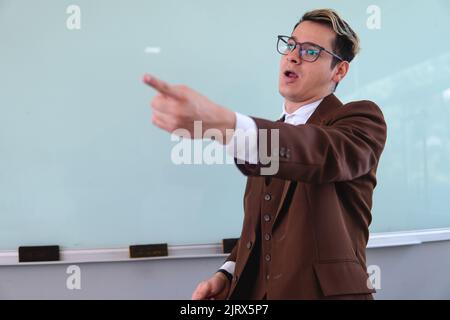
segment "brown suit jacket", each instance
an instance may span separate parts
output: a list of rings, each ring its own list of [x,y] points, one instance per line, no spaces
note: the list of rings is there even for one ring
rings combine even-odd
[[[254,118],[258,129],[279,129],[280,141],[279,171],[271,179],[282,179],[283,192],[272,226],[272,253],[271,269],[274,276],[267,283],[267,299],[319,299],[336,296],[374,293],[368,280],[365,252],[369,234],[368,228],[371,222],[372,195],[376,184],[376,170],[386,141],[387,129],[382,112],[377,105],[369,101],[359,101],[344,105],[332,94],[325,98],[305,125],[294,126],[289,124]],[[261,164],[257,165],[242,164],[237,166],[248,178],[244,198],[244,219],[241,237],[226,261],[236,261],[235,272],[228,298],[241,297],[240,293],[248,286],[254,285],[241,276],[255,247],[247,244],[255,243],[260,234],[258,227],[261,222],[261,203],[264,199],[262,188],[267,178],[260,175]]]

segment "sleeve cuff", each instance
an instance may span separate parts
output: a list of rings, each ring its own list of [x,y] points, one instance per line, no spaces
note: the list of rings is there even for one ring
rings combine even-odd
[[[228,261],[219,269],[226,271],[232,275],[234,275],[235,267],[236,263],[232,261]]]
[[[258,164],[258,143],[257,126],[254,120],[249,117],[236,112],[236,126],[235,131],[230,141],[226,146],[226,150],[227,154],[239,160],[244,161],[250,164]]]

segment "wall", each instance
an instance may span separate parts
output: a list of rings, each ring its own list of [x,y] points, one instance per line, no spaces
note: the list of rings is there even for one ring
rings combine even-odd
[[[148,261],[88,263],[78,264],[81,269],[81,290],[68,290],[66,286],[68,264],[32,266],[0,266],[0,299],[190,299],[192,292],[200,280],[209,277],[224,261],[224,255],[211,255],[210,257],[165,259]],[[450,241],[438,241],[417,245],[367,249],[368,265],[378,265],[381,270],[381,288],[376,295],[376,299],[450,299],[450,279],[448,271],[450,267]]]

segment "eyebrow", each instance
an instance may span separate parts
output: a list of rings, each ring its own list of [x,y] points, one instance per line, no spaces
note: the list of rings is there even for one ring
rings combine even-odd
[[[297,42],[299,42],[303,44],[303,43],[307,43],[315,45],[321,48],[323,48],[327,50],[329,50],[325,48],[325,47],[312,41],[308,41],[302,42],[298,41],[298,40],[295,36],[291,35],[290,37],[294,39]]]
[[[307,44],[305,43],[311,44],[316,46],[320,49],[324,50],[329,51],[329,50],[322,46],[314,42],[310,41],[306,41],[304,42],[300,42],[303,44]],[[300,43],[295,36],[291,36],[293,35],[289,36],[293,39],[294,39],[295,42]]]

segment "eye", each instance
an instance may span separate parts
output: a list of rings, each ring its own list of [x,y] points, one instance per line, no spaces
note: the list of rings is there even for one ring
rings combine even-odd
[[[289,43],[287,46],[287,48],[291,51],[293,51],[295,47],[295,44]]]
[[[307,49],[306,51],[305,49],[305,54],[308,55],[312,56],[316,56],[320,53],[319,52],[318,50],[311,49]]]
[[[295,42],[290,40],[291,41],[288,41],[286,45],[289,50],[291,51],[295,49],[296,45],[296,43]]]

